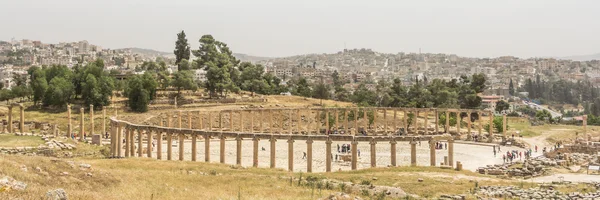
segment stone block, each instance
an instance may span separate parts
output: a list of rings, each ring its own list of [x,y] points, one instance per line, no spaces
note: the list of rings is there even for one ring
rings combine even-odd
[[[99,134],[95,134],[93,135],[92,136],[92,144],[95,145],[101,145],[101,135]]]

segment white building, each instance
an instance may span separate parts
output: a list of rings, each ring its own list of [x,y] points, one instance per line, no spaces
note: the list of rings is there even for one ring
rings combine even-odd
[[[206,75],[206,71],[203,69],[196,69],[194,72],[194,80],[198,82],[203,82],[207,80]]]

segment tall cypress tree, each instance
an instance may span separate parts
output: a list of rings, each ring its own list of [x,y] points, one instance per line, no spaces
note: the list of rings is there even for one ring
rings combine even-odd
[[[175,44],[175,48],[174,53],[176,57],[176,64],[179,64],[180,61],[184,59],[189,60],[191,52],[190,53],[190,48],[187,38],[186,40],[186,35],[184,31],[182,30],[181,32],[177,34],[177,40]]]

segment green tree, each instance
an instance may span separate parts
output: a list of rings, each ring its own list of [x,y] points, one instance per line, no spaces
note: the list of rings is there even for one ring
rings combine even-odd
[[[62,106],[66,105],[74,93],[74,88],[73,84],[69,81],[62,77],[55,77],[50,81],[49,86],[44,97],[43,103],[47,106]]]
[[[311,97],[313,93],[309,83],[308,82],[306,78],[302,77],[299,80],[298,78],[298,82],[295,86],[295,88],[292,93],[295,95],[306,97]]]
[[[186,70],[181,68],[180,62],[185,59],[186,61],[190,59],[190,47],[184,31],[182,30],[181,32],[177,34],[177,39],[175,43],[175,48],[174,53],[176,57],[176,61],[175,63],[179,66],[178,71]]]
[[[178,62],[178,71],[186,71],[191,69],[190,64],[190,62],[186,59],[182,59],[182,60]]]
[[[177,96],[181,97],[180,96],[181,90],[197,90],[197,84],[195,84],[193,74],[189,71],[177,71],[173,76],[172,86],[176,88],[177,90]]]
[[[150,101],[150,96],[149,92],[144,88],[143,78],[138,75],[136,75],[131,78],[128,82],[128,84],[126,92],[128,97],[128,105],[132,111],[137,112],[146,112],[148,109],[148,105]]]
[[[196,68],[203,68],[207,71],[206,78],[207,76],[206,87],[210,94],[211,98],[217,95],[224,96],[224,93],[233,89],[236,89],[235,85],[232,81],[231,76],[233,69],[240,63],[233,55],[226,44],[216,40],[210,35],[203,35],[200,40],[200,46],[198,50],[193,51],[193,55],[197,57],[196,64],[197,64]]]
[[[510,104],[505,101],[501,100],[499,101],[497,101],[495,107],[495,111],[499,113],[501,113],[501,112],[509,109],[510,105]]]
[[[149,99],[152,100],[156,98],[156,93],[158,85],[158,83],[156,80],[157,75],[154,73],[150,72],[146,72],[142,75],[143,85],[143,86],[147,91],[149,95]]]
[[[38,103],[42,101],[44,98],[45,93],[48,88],[48,84],[45,77],[37,77],[32,81],[33,97],[34,105],[38,105]]]
[[[329,99],[330,94],[330,90],[329,86],[323,83],[319,83],[315,88],[313,92],[312,98],[313,97],[319,99]]]
[[[13,100],[12,92],[10,90],[6,89],[1,89],[0,92],[0,101],[6,101],[7,105],[9,103],[12,98]]]

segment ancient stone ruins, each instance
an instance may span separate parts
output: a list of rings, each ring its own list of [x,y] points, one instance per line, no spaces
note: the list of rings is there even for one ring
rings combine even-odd
[[[210,162],[210,138],[216,138],[220,140],[219,150],[221,163],[225,163],[225,142],[227,138],[236,139],[236,164],[241,164],[242,152],[242,140],[253,140],[253,166],[258,167],[259,140],[266,140],[270,141],[270,167],[275,168],[276,142],[282,140],[288,142],[288,170],[293,171],[293,143],[298,140],[306,143],[307,172],[312,172],[313,142],[324,142],[326,146],[325,155],[332,155],[331,146],[333,142],[341,141],[351,143],[351,169],[356,171],[357,153],[356,149],[358,142],[368,142],[370,146],[371,167],[376,167],[376,144],[387,143],[391,148],[391,166],[396,166],[396,143],[405,141],[411,145],[411,166],[417,166],[416,145],[419,141],[429,142],[430,150],[430,166],[436,166],[435,144],[440,141],[447,142],[448,155],[441,165],[462,169],[460,162],[454,163],[453,141],[461,137],[461,128],[458,122],[455,131],[450,131],[449,121],[451,112],[457,114],[466,113],[468,119],[475,113],[480,117],[478,129],[479,136],[483,135],[482,124],[484,113],[489,119],[490,129],[487,134],[488,142],[494,141],[494,134],[490,135],[493,117],[491,113],[477,110],[433,109],[369,108],[296,108],[293,109],[247,109],[212,111],[180,111],[163,113],[153,123],[141,125],[119,120],[116,115],[110,118],[111,151],[110,155],[115,158],[123,157],[144,156],[162,159],[163,139],[167,140],[167,160],[172,160],[174,139],[179,140],[178,144],[179,152],[184,152],[184,140],[191,140],[191,160],[196,162],[198,153],[196,145],[199,137],[205,139],[204,160]],[[444,130],[440,130],[438,120],[441,113],[446,114]],[[326,172],[331,171],[332,156],[326,156]],[[462,132],[471,133],[471,119],[467,121],[467,129]],[[177,153],[180,160],[184,160],[185,153]],[[356,115],[363,119],[373,120],[354,120]],[[153,139],[156,139],[156,149],[153,148]],[[506,125],[506,116],[504,116],[504,125]],[[504,132],[499,138],[505,138]],[[470,138],[472,134],[464,134]],[[431,121],[435,126],[430,126]]]

